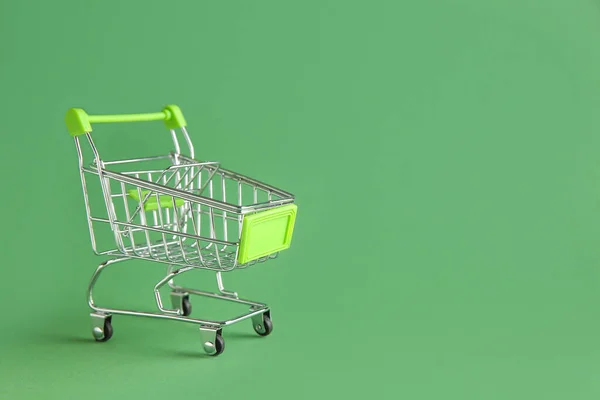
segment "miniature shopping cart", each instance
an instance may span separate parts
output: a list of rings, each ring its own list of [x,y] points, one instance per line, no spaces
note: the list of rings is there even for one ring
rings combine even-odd
[[[262,336],[269,335],[273,328],[269,306],[239,298],[237,293],[225,290],[221,273],[254,265],[277,257],[278,253],[290,246],[297,209],[293,195],[258,181],[223,168],[216,162],[197,161],[183,115],[177,106],[171,105],[157,113],[118,115],[88,115],[84,110],[76,108],[68,110],[66,117],[67,128],[75,140],[92,247],[96,254],[112,257],[99,265],[92,277],[88,290],[88,301],[92,311],[92,331],[96,340],[102,342],[109,340],[113,333],[112,314],[152,317],[199,324],[204,350],[211,355],[220,355],[224,349],[222,328],[249,318],[256,332]],[[167,264],[167,274],[154,287],[157,311],[153,312],[99,307],[94,302],[93,289],[102,271],[109,266],[129,259],[141,259]],[[92,123],[152,121],[163,120],[170,133],[175,150],[163,156],[106,161],[101,158],[92,138]],[[240,303],[250,307],[246,314],[222,321],[211,321],[189,317],[191,310],[190,295],[199,295]],[[215,270],[218,292],[214,293],[180,286],[173,281],[176,276],[195,269]],[[171,307],[164,304],[161,292],[162,287],[170,289]],[[102,234],[111,245],[106,249],[98,247]],[[187,155],[181,152],[180,136],[188,151]],[[91,159],[89,164],[84,162],[86,151]]]

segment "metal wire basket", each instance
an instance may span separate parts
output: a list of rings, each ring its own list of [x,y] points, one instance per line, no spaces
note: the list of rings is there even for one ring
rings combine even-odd
[[[89,289],[89,303],[92,310],[94,338],[102,342],[112,337],[112,314],[122,314],[169,318],[198,323],[205,338],[204,345],[205,351],[212,355],[220,354],[224,347],[221,331],[223,326],[252,317],[255,329],[260,335],[268,334],[272,328],[269,308],[263,304],[240,299],[235,292],[226,291],[223,286],[221,272],[249,266],[277,257],[278,253],[290,247],[297,209],[292,194],[245,176],[223,168],[218,163],[195,160],[195,151],[182,114],[178,106],[167,106],[162,112],[149,114],[107,115],[88,115],[83,109],[71,109],[67,112],[66,121],[69,131],[75,140],[92,247],[96,254],[115,257],[101,264],[92,278]],[[112,263],[135,258],[168,264],[168,273],[154,288],[159,313],[101,308],[94,304],[92,290],[102,270]],[[92,138],[92,123],[148,121],[163,120],[170,132],[174,147],[168,154],[159,156],[108,161],[102,159]],[[250,305],[250,312],[228,321],[205,321],[186,317],[191,311],[189,293],[220,298]],[[173,281],[174,276],[193,269],[206,269],[216,271],[219,293],[212,293],[176,286]],[[100,228],[107,229],[114,238],[114,245],[100,251],[97,242],[97,233]],[[172,290],[173,309],[163,306],[160,290],[167,282]],[[91,162],[85,163],[83,147],[86,143],[93,155]],[[183,155],[178,135],[183,137],[190,155]],[[98,186],[97,197],[90,194],[93,183]]]

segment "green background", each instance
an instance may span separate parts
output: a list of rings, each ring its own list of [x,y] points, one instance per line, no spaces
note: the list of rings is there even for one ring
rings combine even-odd
[[[0,282],[0,399],[96,399],[186,396],[220,398],[546,399],[597,399],[600,395],[600,247],[600,112],[600,2],[587,0],[257,1],[58,1],[0,1],[0,98],[2,166],[2,272]],[[92,342],[85,293],[87,282],[100,258],[91,253],[73,143],[64,126],[63,116],[68,107],[83,107],[91,113],[150,112],[170,103],[181,105],[200,156],[295,193],[299,210],[293,246],[276,261],[225,275],[226,285],[246,296],[272,305],[275,330],[269,338],[255,337],[248,323],[224,331],[227,349],[218,359],[203,356],[196,326],[115,316],[113,340],[103,344]],[[135,261],[114,269],[98,287],[99,303],[152,308],[152,287],[164,271],[160,265]],[[168,137],[158,122],[104,127],[96,132],[106,158],[157,154],[171,149]],[[208,315],[232,311],[211,303],[205,309]],[[197,272],[197,282],[211,283],[209,273]],[[204,304],[194,300],[194,316],[202,315]]]

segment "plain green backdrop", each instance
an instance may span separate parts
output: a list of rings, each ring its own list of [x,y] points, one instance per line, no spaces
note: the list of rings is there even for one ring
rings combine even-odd
[[[590,0],[252,1],[0,1],[0,146],[2,156],[0,318],[0,399],[93,399],[189,397],[219,399],[381,398],[398,399],[598,399],[600,393],[600,3]],[[272,306],[275,330],[269,338],[255,337],[248,323],[225,330],[226,350],[219,358],[204,357],[196,326],[118,316],[113,319],[114,338],[103,344],[92,341],[85,292],[89,277],[101,259],[91,253],[73,143],[63,123],[68,107],[82,107],[91,113],[151,112],[171,103],[181,106],[200,156],[297,194],[299,214],[292,248],[275,261],[224,276],[228,287]],[[151,288],[164,271],[160,265],[135,261],[114,270],[98,287],[99,301],[115,305],[153,308]],[[172,149],[160,123],[99,127],[96,135],[107,158],[152,155]],[[229,313],[228,307],[194,301],[194,315]],[[197,283],[210,287],[211,274],[197,273]]]

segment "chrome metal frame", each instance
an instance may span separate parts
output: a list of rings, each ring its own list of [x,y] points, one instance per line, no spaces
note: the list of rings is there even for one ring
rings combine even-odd
[[[209,355],[219,354],[222,350],[221,330],[226,326],[248,319],[252,319],[256,332],[264,335],[263,318],[270,317],[270,308],[262,303],[241,299],[237,293],[225,289],[220,273],[250,266],[278,256],[273,254],[245,264],[238,264],[239,242],[244,215],[294,202],[293,195],[261,182],[222,168],[215,162],[196,161],[194,147],[186,128],[180,128],[190,156],[183,155],[176,130],[170,131],[175,150],[167,155],[111,161],[103,161],[89,132],[84,135],[93,156],[93,161],[87,166],[84,160],[83,147],[79,136],[74,137],[77,153],[92,250],[98,255],[114,256],[99,265],[91,279],[88,290],[88,303],[92,311],[93,333],[97,340],[108,340],[113,332],[105,332],[113,314],[160,318],[198,324],[202,333],[204,349]],[[154,312],[101,307],[95,304],[93,297],[94,286],[106,267],[129,259],[142,259],[168,265],[167,274],[153,287],[158,311]],[[237,303],[251,307],[248,312],[227,320],[213,321],[187,317],[181,304],[182,298],[189,295],[204,296]],[[218,292],[213,293],[175,285],[174,277],[195,269],[215,270]],[[94,207],[89,192],[89,176],[97,176],[105,207]],[[99,250],[96,237],[98,224],[113,234],[115,247]],[[172,308],[165,307],[159,290],[168,284],[171,290]],[[160,168],[148,168],[143,165],[157,163],[167,163]]]

